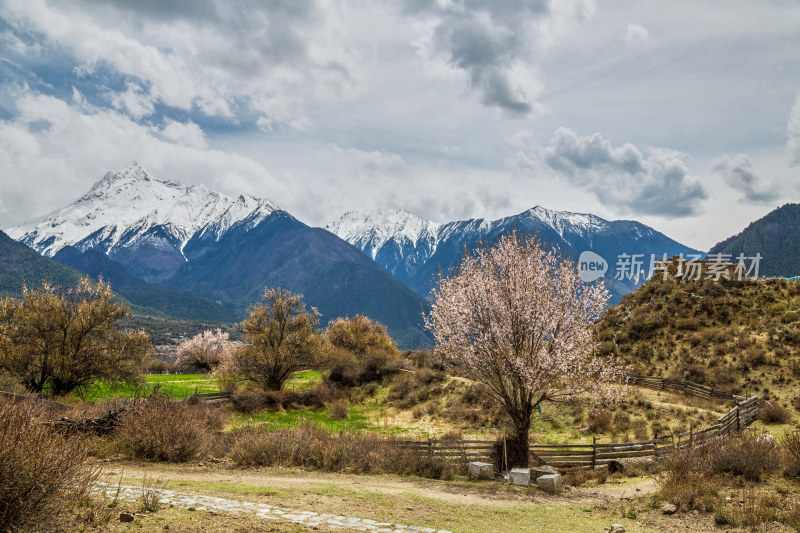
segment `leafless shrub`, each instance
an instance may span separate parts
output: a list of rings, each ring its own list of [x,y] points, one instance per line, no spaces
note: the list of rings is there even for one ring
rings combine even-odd
[[[97,479],[98,471],[87,463],[87,450],[82,437],[63,434],[42,423],[35,408],[25,402],[13,403],[0,398],[0,531],[46,531],[57,526],[57,517],[73,505],[87,498],[91,484]]]
[[[601,433],[607,431],[611,426],[612,419],[613,415],[608,409],[597,408],[589,411],[587,418],[587,428],[590,433]]]
[[[337,400],[328,405],[328,415],[329,419],[336,420],[349,418],[350,414],[348,405],[346,401],[342,400]]]
[[[175,402],[158,398],[149,400],[134,411],[126,414],[115,436],[117,442],[123,452],[134,458],[159,461],[178,462],[188,461],[204,451],[213,432],[223,429],[227,421],[226,413],[215,407],[202,404],[193,405],[187,402]]]
[[[301,467],[329,471],[340,471],[358,473],[391,473],[419,475],[438,479],[448,474],[448,464],[439,458],[416,453],[393,444],[389,441],[369,435],[342,433],[338,435],[332,435],[313,426],[305,425],[297,428],[268,431],[259,427],[238,433],[231,454],[233,461],[244,466],[278,466]]]
[[[719,442],[709,446],[710,462],[712,473],[725,473],[740,476],[750,481],[760,481],[763,474],[767,474],[778,469],[780,462],[780,453],[772,438],[764,438],[751,432],[747,432],[733,435]]]
[[[758,409],[757,414],[757,418],[766,424],[784,424],[790,421],[792,417],[791,413],[781,405],[776,402],[767,402],[765,405]]]
[[[800,476],[800,431],[794,431],[785,435],[781,442],[781,449],[784,461],[785,468],[784,473],[787,477],[795,477]]]

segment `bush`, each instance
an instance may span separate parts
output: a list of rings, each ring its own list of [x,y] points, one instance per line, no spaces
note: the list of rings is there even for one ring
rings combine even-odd
[[[161,398],[151,398],[135,410],[126,414],[115,436],[115,440],[122,451],[133,458],[169,462],[184,462],[192,459],[207,449],[213,433],[224,428],[228,416],[218,408],[202,404],[193,404],[186,402],[169,401]]]
[[[386,377],[396,373],[400,363],[396,355],[383,352],[369,352],[356,354],[342,350],[337,350],[330,358],[328,381],[341,385],[351,387],[379,381]]]
[[[712,511],[718,498],[715,480],[708,474],[710,470],[708,447],[697,447],[667,455],[662,463],[664,471],[658,481],[660,489],[659,495],[661,499],[671,503],[686,511],[698,510],[703,511]]]
[[[343,400],[337,400],[328,405],[328,418],[332,420],[336,420],[349,418],[350,414],[347,402]]]
[[[765,405],[758,409],[757,414],[757,418],[766,424],[784,424],[790,421],[792,417],[790,412],[782,406],[776,402],[772,403],[768,402]]]
[[[382,473],[411,474],[438,479],[448,475],[448,466],[442,459],[422,454],[418,455],[407,449],[400,448],[391,442],[374,436],[344,433],[334,436],[309,424],[296,428],[271,431],[259,428],[238,432],[231,454],[232,460],[243,466],[274,466],[301,467],[327,471],[362,473]]]
[[[731,436],[714,445],[708,446],[711,457],[710,464],[712,473],[725,473],[740,476],[749,481],[760,481],[763,474],[767,474],[778,469],[780,462],[780,453],[772,438],[765,438],[755,435],[751,431]]]
[[[787,433],[781,442],[781,450],[785,466],[784,473],[787,477],[795,477],[800,476],[800,431],[795,431],[791,433]]]
[[[612,413],[606,409],[598,408],[589,411],[587,418],[587,428],[590,433],[601,433],[606,431],[611,427],[612,417]]]
[[[55,519],[74,504],[84,500],[97,477],[98,471],[89,465],[87,450],[83,439],[58,432],[43,424],[36,409],[26,403],[16,403],[0,398],[0,531],[46,531],[57,526]]]

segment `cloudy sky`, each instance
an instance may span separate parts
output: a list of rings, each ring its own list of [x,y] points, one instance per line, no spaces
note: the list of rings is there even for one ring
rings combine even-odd
[[[49,212],[81,195],[108,170],[119,170],[135,159],[154,176],[204,184],[229,194],[249,193],[271,199],[310,225],[323,225],[348,210],[378,207],[402,208],[435,221],[512,215],[535,205],[642,221],[687,244],[706,249],[781,204],[800,200],[800,3],[793,1],[607,1],[415,0],[123,1],[0,0],[0,227],[5,228]]]

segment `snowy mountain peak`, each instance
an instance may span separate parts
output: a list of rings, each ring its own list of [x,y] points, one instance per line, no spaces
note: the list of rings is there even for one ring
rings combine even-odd
[[[234,199],[201,185],[186,185],[176,181],[162,180],[153,177],[137,163],[133,162],[121,171],[107,173],[85,194],[69,205],[41,218],[8,230],[7,234],[51,257],[65,246],[72,245],[80,249],[97,248],[110,255],[122,248],[130,248],[148,239],[156,247],[177,247],[177,254],[182,254],[183,248],[196,234],[216,241],[235,224],[243,223],[250,229],[279,208],[268,200],[242,195]]]
[[[403,209],[397,210],[378,208],[370,211],[349,211],[333,222],[327,225],[325,229],[364,250],[374,257],[378,250],[388,241],[395,240],[400,246],[409,244],[415,246],[422,241],[436,241],[441,224],[423,219]]]

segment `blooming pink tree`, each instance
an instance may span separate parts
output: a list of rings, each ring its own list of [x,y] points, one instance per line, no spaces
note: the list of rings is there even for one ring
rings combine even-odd
[[[228,333],[222,331],[218,328],[216,331],[206,330],[185,341],[178,347],[176,365],[185,368],[197,368],[202,370],[211,371],[222,362],[225,357],[228,350]]]
[[[433,300],[431,312],[426,318],[426,326],[433,331],[438,352],[458,365],[474,380],[484,384],[510,417],[514,430],[507,443],[508,466],[528,466],[530,419],[537,406],[545,401],[557,402],[585,396],[594,401],[615,399],[619,394],[618,384],[623,378],[623,368],[615,358],[595,356],[595,342],[591,325],[603,310],[609,294],[601,283],[585,284],[579,278],[577,266],[554,247],[546,251],[535,238],[523,239],[514,232],[505,236],[493,247],[482,247],[464,257],[462,263],[447,276],[441,276],[432,294]]]

